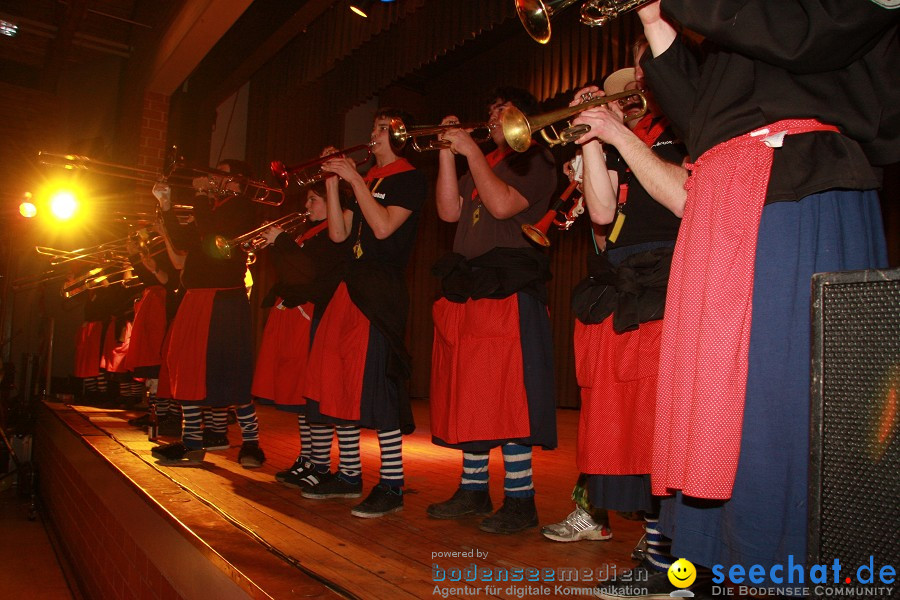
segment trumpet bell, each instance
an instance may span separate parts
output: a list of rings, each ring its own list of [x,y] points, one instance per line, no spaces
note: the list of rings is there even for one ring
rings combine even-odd
[[[512,149],[518,152],[524,152],[530,147],[533,130],[526,115],[514,106],[510,105],[506,109],[501,116],[501,124],[505,140]]]
[[[577,1],[578,0],[558,0],[545,2],[541,0],[516,0],[515,4],[517,13],[522,24],[531,38],[542,44],[548,43],[551,38],[551,19],[553,15]]]

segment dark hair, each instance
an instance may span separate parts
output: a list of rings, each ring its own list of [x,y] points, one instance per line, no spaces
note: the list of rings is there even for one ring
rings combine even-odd
[[[373,115],[373,121],[382,118],[387,118],[389,119],[398,118],[403,121],[404,125],[408,128],[415,124],[411,114],[401,109],[393,107],[379,107]]]
[[[247,162],[235,159],[226,159],[218,161],[217,166],[226,165],[229,167],[229,173],[243,176],[249,179],[252,179],[252,170]]]
[[[523,89],[510,86],[503,86],[494,89],[488,97],[488,103],[489,105],[498,100],[502,102],[510,102],[526,115],[532,114],[538,110],[538,101],[531,93]]]
[[[631,44],[631,59],[635,60],[638,52],[641,48],[645,46],[649,46],[649,42],[643,34],[639,34]],[[637,64],[633,65],[637,67]]]
[[[352,195],[352,188],[345,182],[341,180],[338,186],[338,196],[340,205],[342,209],[347,209],[350,205],[350,199]],[[323,199],[327,198],[326,186],[324,180],[313,183],[304,189],[303,204],[308,198],[308,193],[312,191]]]

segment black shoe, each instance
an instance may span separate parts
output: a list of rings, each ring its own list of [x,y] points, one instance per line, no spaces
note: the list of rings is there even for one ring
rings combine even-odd
[[[348,482],[338,474],[323,474],[321,481],[317,484],[308,489],[302,489],[301,494],[304,498],[313,499],[346,498],[356,498],[361,497],[362,485],[361,481],[354,483]]]
[[[203,428],[203,448],[209,451],[230,449],[230,443],[227,436],[227,432],[220,433],[208,428]]]
[[[455,519],[473,515],[488,515],[492,513],[493,507],[488,490],[470,490],[458,488],[452,497],[446,501],[429,505],[426,510],[427,514],[433,518],[442,519]]]
[[[305,459],[299,460],[287,470],[278,472],[275,475],[276,480],[289,487],[301,489],[309,489],[318,483],[322,479],[322,475],[311,462]]]
[[[242,467],[246,469],[257,468],[261,467],[265,461],[265,457],[264,453],[259,446],[258,442],[243,442],[238,455],[238,461]]]
[[[173,466],[193,465],[202,463],[206,451],[202,449],[191,449],[187,447],[180,441],[159,446],[152,449],[151,453],[153,457],[158,459],[159,464]]]
[[[501,508],[494,514],[486,518],[480,523],[479,528],[483,531],[502,534],[513,534],[538,525],[538,518],[533,496],[524,498],[511,497],[507,496]]]
[[[607,600],[641,599],[646,600],[666,600],[672,597],[672,593],[679,589],[671,584],[667,571],[659,571],[652,564],[645,560],[641,564],[602,584],[597,589],[597,597]],[[685,589],[690,591],[696,599],[714,598],[711,594],[711,573],[706,569],[698,569],[695,582]]]
[[[403,510],[403,497],[401,487],[393,488],[383,483],[378,483],[371,491],[365,500],[351,510],[353,516],[364,518],[374,518]]]
[[[151,418],[150,414],[146,414],[139,417],[133,418],[128,420],[127,423],[132,426],[146,430],[148,429],[151,423]]]

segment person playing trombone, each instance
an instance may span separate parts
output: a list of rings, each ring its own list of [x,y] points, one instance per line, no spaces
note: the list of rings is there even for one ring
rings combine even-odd
[[[528,115],[538,106],[533,96],[524,90],[502,87],[490,96],[489,123],[495,149],[486,155],[466,130],[451,128],[440,134],[447,148],[440,150],[436,198],[439,219],[457,224],[452,253],[439,260],[432,271],[442,279],[442,296],[433,307],[435,328],[432,361],[431,402],[432,439],[437,445],[463,450],[462,479],[458,489],[449,500],[429,505],[427,512],[432,518],[451,519],[490,514],[493,508],[488,489],[489,450],[501,446],[505,470],[503,507],[480,523],[483,531],[510,534],[538,524],[531,470],[532,446],[553,448],[557,445],[552,344],[545,283],[550,277],[548,256],[531,247],[520,226],[536,222],[546,213],[558,179],[553,158],[543,146],[533,145],[524,153],[514,153],[506,142],[499,123],[503,113],[512,105]],[[466,158],[469,172],[457,178],[456,155]],[[445,117],[444,124],[459,123],[457,117]]]
[[[308,369],[316,376],[306,379],[307,417],[310,423],[331,423],[337,426],[341,465],[337,474],[324,476],[318,484],[301,492],[304,498],[319,499],[362,496],[359,456],[359,427],[377,430],[381,454],[380,480],[364,501],[351,510],[352,515],[363,518],[377,517],[402,510],[404,478],[401,435],[415,429],[406,386],[411,362],[404,342],[409,301],[404,272],[413,247],[420,212],[428,190],[424,176],[394,150],[389,135],[392,119],[404,117],[399,110],[382,108],[376,113],[370,138],[376,163],[363,177],[353,160],[337,156],[324,162],[323,171],[337,175],[326,179],[327,218],[329,238],[336,243],[350,243],[350,256],[343,271],[342,280],[315,328]],[[350,185],[355,200],[349,212],[342,209],[339,198],[338,178]],[[324,156],[335,150],[325,149]]]

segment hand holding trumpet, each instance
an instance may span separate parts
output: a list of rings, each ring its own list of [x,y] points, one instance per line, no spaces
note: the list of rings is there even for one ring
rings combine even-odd
[[[362,181],[362,177],[359,175],[357,162],[344,156],[336,156],[325,161],[321,166],[322,171],[328,173],[333,173],[345,181],[351,182],[354,177]],[[328,156],[339,152],[338,148],[326,147],[322,152],[321,157]],[[326,179],[326,185],[337,185],[337,178],[330,177]]]
[[[470,134],[471,130],[452,127],[439,132],[438,139],[449,144],[448,148],[442,148],[449,150],[455,154],[460,154],[468,158],[475,153],[481,153],[480,149]],[[442,120],[441,125],[460,125],[459,119],[453,115],[448,115]]]
[[[259,236],[265,240],[266,246],[273,245],[277,237],[282,233],[284,233],[284,229],[280,227],[273,225],[264,230]]]
[[[586,125],[590,127],[589,131],[575,140],[575,143],[581,145],[595,139],[601,142],[616,146],[631,132],[624,123],[624,114],[619,102],[610,102],[581,111],[572,122],[573,125]],[[596,96],[601,97],[605,95],[597,86],[588,86],[576,92],[575,99],[568,106],[576,106]]]

